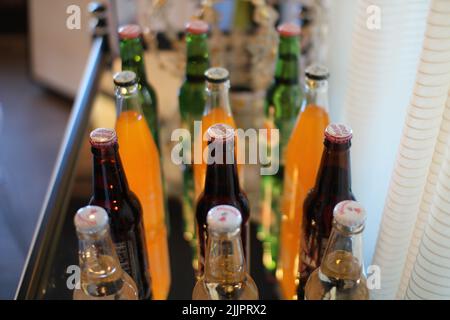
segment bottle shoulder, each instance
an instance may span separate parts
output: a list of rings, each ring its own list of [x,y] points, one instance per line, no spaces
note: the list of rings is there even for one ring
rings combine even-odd
[[[144,98],[144,103],[150,103],[153,105],[157,106],[158,102],[157,96],[156,92],[154,88],[149,82],[145,81],[141,81],[140,83],[139,81],[139,88],[140,96],[141,94]]]
[[[119,198],[104,200],[92,198],[89,204],[92,205],[98,205],[106,210],[110,219],[110,224],[113,229],[117,228],[124,229],[130,229],[141,222],[142,216],[142,209],[140,203],[138,199],[134,193],[130,191],[128,195]]]

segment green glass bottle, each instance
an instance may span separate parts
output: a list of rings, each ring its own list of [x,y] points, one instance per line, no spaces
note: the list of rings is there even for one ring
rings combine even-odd
[[[154,89],[147,80],[145,69],[144,56],[144,50],[142,40],[142,35],[141,28],[137,25],[132,24],[119,27],[120,47],[120,53],[122,61],[122,70],[127,71],[133,71],[137,76],[138,80],[138,84],[143,112],[159,151],[160,149],[158,116],[157,97]]]
[[[281,197],[283,184],[284,164],[284,152],[295,124],[299,112],[303,103],[304,96],[302,88],[299,82],[300,36],[300,27],[291,23],[285,23],[278,27],[279,38],[278,55],[276,63],[274,80],[268,89],[266,95],[266,99],[264,107],[266,129],[279,129],[279,140],[271,144],[279,146],[279,159],[271,158],[269,149],[269,156],[272,166],[276,160],[279,165],[279,171],[274,175],[265,175],[261,177],[261,222],[258,232],[258,237],[263,243],[263,264],[268,271],[275,271],[278,257],[278,252],[281,212]]]
[[[207,40],[208,24],[199,20],[187,23],[186,28],[186,39],[187,51],[186,75],[179,92],[179,105],[182,123],[182,127],[189,130],[191,140],[191,146],[193,146],[194,129],[194,121],[201,121],[204,110],[206,98],[205,91],[205,80],[204,73],[210,67]],[[184,236],[191,245],[193,252],[193,268],[197,269],[197,244],[195,220],[195,192],[193,174],[193,168],[191,164],[192,154],[184,154],[183,169],[183,200]],[[189,140],[184,139],[185,142]]]

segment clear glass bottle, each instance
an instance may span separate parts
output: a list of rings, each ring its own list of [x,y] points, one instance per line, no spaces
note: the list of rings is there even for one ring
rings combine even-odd
[[[111,238],[109,229],[108,216],[107,212],[103,208],[96,206],[87,206],[78,210],[75,216],[74,221],[79,241],[79,264],[81,271],[81,279],[80,288],[75,290],[73,296],[73,300],[138,300],[138,290],[136,285],[132,278],[122,269]]]
[[[208,213],[207,220],[209,233],[206,256],[205,272],[203,276],[196,284],[193,291],[193,300],[257,300],[259,297],[257,286],[247,271],[244,253],[240,233],[240,229],[242,221],[242,217],[240,211],[233,206],[225,205],[214,206]]]
[[[334,216],[332,232],[320,266],[311,275],[306,284],[305,291],[305,300],[368,300],[369,296],[364,269],[362,235],[365,226],[366,214],[364,209],[357,201],[347,200],[339,203],[335,208],[333,214]]]

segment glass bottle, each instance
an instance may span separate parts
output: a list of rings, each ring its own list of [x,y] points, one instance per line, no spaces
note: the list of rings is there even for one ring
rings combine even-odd
[[[143,112],[149,128],[151,130],[154,141],[159,150],[160,143],[159,138],[158,105],[156,92],[147,79],[144,58],[144,50],[141,30],[140,25],[130,24],[120,27],[118,31],[120,40],[120,54],[122,62],[122,70],[127,71],[133,71],[137,76],[139,93],[139,97]]]
[[[134,193],[130,191],[127,180],[118,151],[117,137],[114,129],[98,128],[90,133],[90,141],[93,158],[93,182],[94,192],[89,204],[104,208],[108,214],[112,239],[123,270],[131,276],[137,285],[140,299],[147,299],[151,298],[150,279],[148,271],[146,240],[142,219],[141,205]]]
[[[280,237],[280,251],[276,274],[284,299],[293,299],[296,295],[296,282],[298,270],[298,258],[300,247],[299,237],[303,213],[303,204],[308,191],[314,186],[323,150],[323,134],[329,123],[328,108],[328,81],[329,73],[326,67],[318,65],[314,65],[307,68],[305,72],[305,103],[294,128],[286,148],[283,192],[282,201],[282,213]]]
[[[323,257],[320,267],[313,272],[306,283],[305,292],[305,299],[310,300],[369,300],[369,291],[367,286],[364,268],[363,254],[362,235],[365,225],[366,213],[363,207],[356,201],[347,200],[339,203],[334,210],[334,216],[333,227],[328,244]]]
[[[207,222],[209,234],[206,255],[205,273],[203,277],[197,281],[193,291],[193,300],[258,300],[258,290],[255,283],[247,271],[240,233],[240,229],[242,222],[242,216],[238,209],[232,206],[226,205],[218,205],[209,210],[207,217]]]
[[[204,74],[209,67],[209,56],[207,40],[208,24],[202,21],[196,20],[188,23],[185,28],[186,32],[187,58],[185,79],[180,89],[178,98],[181,117],[182,127],[190,131],[190,137],[185,137],[184,141],[190,140],[192,146],[194,142],[194,121],[200,121],[204,111],[206,101],[205,86],[205,78]],[[194,269],[197,269],[197,255],[196,251],[197,243],[195,227],[195,191],[192,161],[192,153],[183,154],[183,207],[184,229],[184,237],[191,245],[193,252],[193,263]]]
[[[280,158],[271,157],[271,162],[266,166],[272,166],[274,161],[279,162],[279,171],[273,175],[265,175],[261,177],[260,187],[261,215],[261,222],[258,232],[258,238],[263,241],[263,263],[266,269],[270,271],[275,270],[278,258],[281,211],[281,199],[283,192],[283,187],[285,156],[285,150],[303,102],[303,91],[299,83],[299,71],[300,49],[299,39],[300,27],[292,23],[284,23],[277,28],[280,36],[274,79],[266,93],[264,111],[266,116],[264,127],[268,129],[279,129],[279,135],[278,145]],[[271,144],[267,143],[269,149]]]
[[[248,200],[246,194],[240,189],[235,153],[235,132],[233,128],[225,124],[218,123],[208,129],[207,134],[209,143],[208,148],[209,156],[204,190],[198,200],[196,210],[196,216],[198,235],[198,259],[199,263],[198,276],[202,275],[204,270],[204,265],[205,249],[208,237],[207,220],[207,215],[210,209],[218,205],[229,205],[238,209],[242,216],[241,232],[240,232],[247,264],[249,263],[249,222],[250,213]]]
[[[122,268],[118,257],[115,251],[109,230],[108,215],[103,208],[96,206],[87,206],[78,210],[74,218],[74,222],[79,242],[79,264],[81,271],[80,288],[74,290],[73,299],[76,300],[138,300],[138,290],[135,282]]]
[[[317,176],[315,186],[311,189],[306,198],[303,207],[303,214],[300,239],[299,276],[299,283],[297,293],[299,299],[303,299],[304,295],[304,286],[311,273],[319,266],[328,242],[332,227],[333,215],[333,209],[340,202],[344,200],[356,200],[351,189],[351,177],[350,150],[352,134],[351,128],[343,124],[333,123],[326,127],[324,146],[321,162]]]
[[[142,206],[144,224],[146,236],[148,256],[152,281],[152,288],[153,298],[158,300],[167,298],[170,288],[171,279],[167,231],[164,204],[163,188],[159,153],[143,115],[138,94],[138,86],[136,82],[136,75],[130,71],[123,71],[114,75],[116,102],[118,117],[116,124],[118,140],[121,147],[120,153],[124,163],[124,168],[131,188],[136,194]]]

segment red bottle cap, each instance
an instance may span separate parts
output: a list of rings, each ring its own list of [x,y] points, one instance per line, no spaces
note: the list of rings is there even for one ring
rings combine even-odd
[[[208,141],[216,141],[225,142],[234,139],[234,135],[235,135],[234,129],[230,126],[226,124],[220,123],[213,125],[207,129],[206,135]]]
[[[141,30],[140,26],[135,24],[130,24],[122,26],[121,26],[118,31],[120,39],[126,40],[127,39],[134,39],[140,37],[142,31]]]
[[[115,130],[106,128],[97,128],[90,133],[90,140],[91,146],[96,147],[107,147],[117,143],[117,136]]]
[[[332,123],[327,126],[327,127],[325,131],[325,138],[329,141],[335,143],[341,144],[342,143],[346,143],[351,140],[352,136],[352,129],[348,126],[344,124],[336,123]]]
[[[300,35],[301,30],[300,26],[294,23],[284,23],[277,27],[277,29],[279,34],[284,37],[291,37]]]
[[[191,34],[203,34],[208,32],[209,27],[207,23],[201,20],[194,20],[189,22],[188,22],[185,27],[186,32],[190,33]]]

